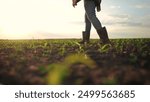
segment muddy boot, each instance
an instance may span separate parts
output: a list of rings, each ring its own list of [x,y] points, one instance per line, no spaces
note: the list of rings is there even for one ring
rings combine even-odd
[[[109,40],[107,31],[105,27],[102,28],[98,30],[97,31],[98,34],[101,40],[101,43],[104,44],[111,44],[110,40]]]
[[[82,41],[78,42],[81,44],[89,43],[90,34],[87,34],[84,30],[82,33],[82,37],[83,37]]]

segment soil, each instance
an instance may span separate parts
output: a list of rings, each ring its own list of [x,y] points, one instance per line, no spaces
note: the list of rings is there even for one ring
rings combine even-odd
[[[53,43],[47,42],[45,46],[38,43],[34,43],[34,47],[29,48],[28,44],[20,44],[19,49],[17,44],[10,43],[14,46],[13,47],[6,43],[2,48],[3,42],[0,42],[1,47],[0,48],[0,84],[11,85],[43,85],[48,84],[46,80],[46,75],[47,77],[48,72],[44,72],[39,69],[41,68],[50,65],[54,63],[58,63],[63,62],[65,58],[71,54],[78,53],[84,53],[97,64],[91,68],[85,64],[80,62],[73,63],[70,67],[68,76],[64,80],[61,84],[78,85],[104,85],[108,84],[127,85],[145,85],[150,84],[150,48],[149,50],[150,43],[150,39],[142,42],[140,46],[135,46],[136,42],[134,43],[123,43],[121,50],[118,50],[115,45],[119,42],[112,41],[114,42],[114,46],[112,46],[106,51],[100,51],[101,47],[99,46],[98,42],[94,42],[88,45],[65,45],[62,40],[58,43]],[[7,41],[2,41],[4,42],[9,42]],[[140,47],[143,46],[143,48]]]

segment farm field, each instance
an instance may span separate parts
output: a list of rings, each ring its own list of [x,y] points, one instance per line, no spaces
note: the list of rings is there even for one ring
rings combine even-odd
[[[49,39],[47,40],[0,40],[0,84],[13,85],[26,85],[53,84],[82,85],[82,84],[87,85],[118,85],[123,85],[125,84],[130,85],[134,85],[138,84],[141,85],[146,84],[150,84],[150,39],[112,39],[113,46],[107,45],[103,45],[99,44],[97,39],[92,39],[90,43],[85,45],[81,45],[78,43],[79,39]]]

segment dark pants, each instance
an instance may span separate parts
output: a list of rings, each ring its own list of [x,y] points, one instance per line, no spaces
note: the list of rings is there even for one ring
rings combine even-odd
[[[96,8],[95,4],[93,0],[84,0],[85,15],[85,31],[89,34],[90,34],[91,28],[91,23],[93,25],[96,30],[98,30],[102,28],[101,22],[100,22],[96,16],[95,8]]]

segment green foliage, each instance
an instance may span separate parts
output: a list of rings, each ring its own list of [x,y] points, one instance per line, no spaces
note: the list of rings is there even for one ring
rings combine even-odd
[[[68,66],[61,64],[63,63],[59,64],[53,64],[49,66],[48,65],[49,71],[47,77],[47,82],[48,84],[57,85],[62,84],[65,78],[67,77],[68,73],[68,69],[66,67]]]
[[[111,49],[111,45],[110,44],[107,44],[103,45],[103,46],[99,48],[99,51],[102,53],[106,53]]]
[[[76,63],[82,63],[86,65],[90,68],[96,67],[94,66],[96,65],[95,62],[93,60],[83,54],[74,54],[72,55],[71,55],[65,58],[63,62],[49,65],[48,67],[49,71],[47,72],[49,72],[47,78],[48,85],[49,84],[63,84],[64,80],[67,76],[69,74],[70,66]]]
[[[84,46],[80,44],[77,42],[74,43],[77,45],[79,49],[78,48],[78,53],[83,53],[84,51]]]

